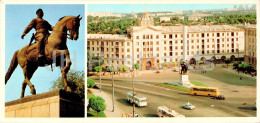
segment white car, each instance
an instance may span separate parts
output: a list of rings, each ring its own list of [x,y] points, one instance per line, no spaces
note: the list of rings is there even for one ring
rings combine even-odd
[[[188,102],[186,104],[182,105],[183,108],[191,110],[195,109],[195,106]]]

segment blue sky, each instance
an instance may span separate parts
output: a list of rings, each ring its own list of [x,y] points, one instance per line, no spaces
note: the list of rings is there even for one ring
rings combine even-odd
[[[135,13],[148,11],[146,12],[157,12],[166,11],[185,10],[201,10],[214,9],[233,8],[234,6],[235,5],[239,6],[240,4],[88,4],[87,9],[88,7],[88,12],[106,11],[109,12],[115,12],[115,8],[117,13],[130,13],[134,12]],[[252,6],[254,4],[249,4],[249,6]],[[245,5],[247,4],[242,4]]]
[[[14,52],[19,49],[28,44],[32,34],[36,31],[33,29],[27,34],[23,40],[21,38],[22,33],[26,27],[31,21],[32,19],[37,17],[35,13],[37,9],[42,8],[44,12],[44,19],[48,21],[53,27],[61,17],[70,15],[75,16],[79,15],[83,16],[80,27],[79,32],[79,39],[76,41],[72,41],[68,39],[67,43],[70,53],[72,61],[72,65],[71,69],[76,70],[85,71],[85,65],[85,31],[85,4],[79,5],[50,5],[46,4],[36,5],[30,4],[32,5],[6,5],[6,9],[5,26],[6,26],[5,33],[5,73],[9,66],[12,57]],[[61,75],[60,70],[57,66],[52,73],[51,68],[40,67],[35,73],[31,80],[32,84],[34,84],[36,89],[37,94],[49,91],[49,89],[51,86],[51,81],[55,80]],[[22,70],[20,66],[18,66],[12,75],[5,87],[5,100],[6,102],[14,100],[20,98],[22,83],[24,79]],[[29,87],[27,86],[25,95],[31,95]]]

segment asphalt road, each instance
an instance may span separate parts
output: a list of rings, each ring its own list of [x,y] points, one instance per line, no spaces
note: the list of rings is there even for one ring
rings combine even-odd
[[[139,115],[139,117],[157,117],[157,106],[165,106],[174,110],[188,117],[256,117],[255,102],[255,97],[231,97],[224,100],[216,100],[211,97],[197,96],[192,96],[187,93],[175,90],[168,89],[160,87],[154,86],[151,82],[147,83],[138,81],[134,83],[135,91],[140,95],[147,97],[148,106],[144,107],[136,107],[135,110]],[[115,100],[118,104],[115,110],[119,109],[125,113],[131,114],[133,110],[132,105],[128,101],[127,103],[126,93],[132,90],[132,82],[125,80],[116,80],[115,83]],[[102,91],[106,92],[112,96],[112,80],[102,80]],[[188,102],[188,101],[195,106],[196,106],[196,110],[186,110],[180,106]],[[99,84],[99,80],[96,80],[96,84]],[[246,101],[246,105],[242,104]]]

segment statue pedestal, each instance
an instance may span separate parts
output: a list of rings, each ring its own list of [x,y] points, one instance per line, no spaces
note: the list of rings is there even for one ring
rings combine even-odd
[[[62,117],[84,117],[85,112],[85,106],[83,101],[78,95],[74,93],[70,93],[60,89],[56,89],[49,92],[44,93],[40,94],[27,96],[23,98],[9,102],[5,102],[5,117],[8,118],[21,117],[19,118],[26,117],[51,117],[55,118]]]
[[[180,74],[179,79],[180,79],[179,82],[182,86],[187,87],[189,87],[189,89],[192,85],[189,80],[188,75],[184,75]]]

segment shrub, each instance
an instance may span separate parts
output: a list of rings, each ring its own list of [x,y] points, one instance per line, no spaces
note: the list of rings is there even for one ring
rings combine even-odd
[[[128,69],[128,67],[124,65],[121,65],[119,69],[119,71],[126,72]]]
[[[93,79],[89,78],[87,78],[87,87],[90,88],[94,87],[95,85],[95,81]]]

